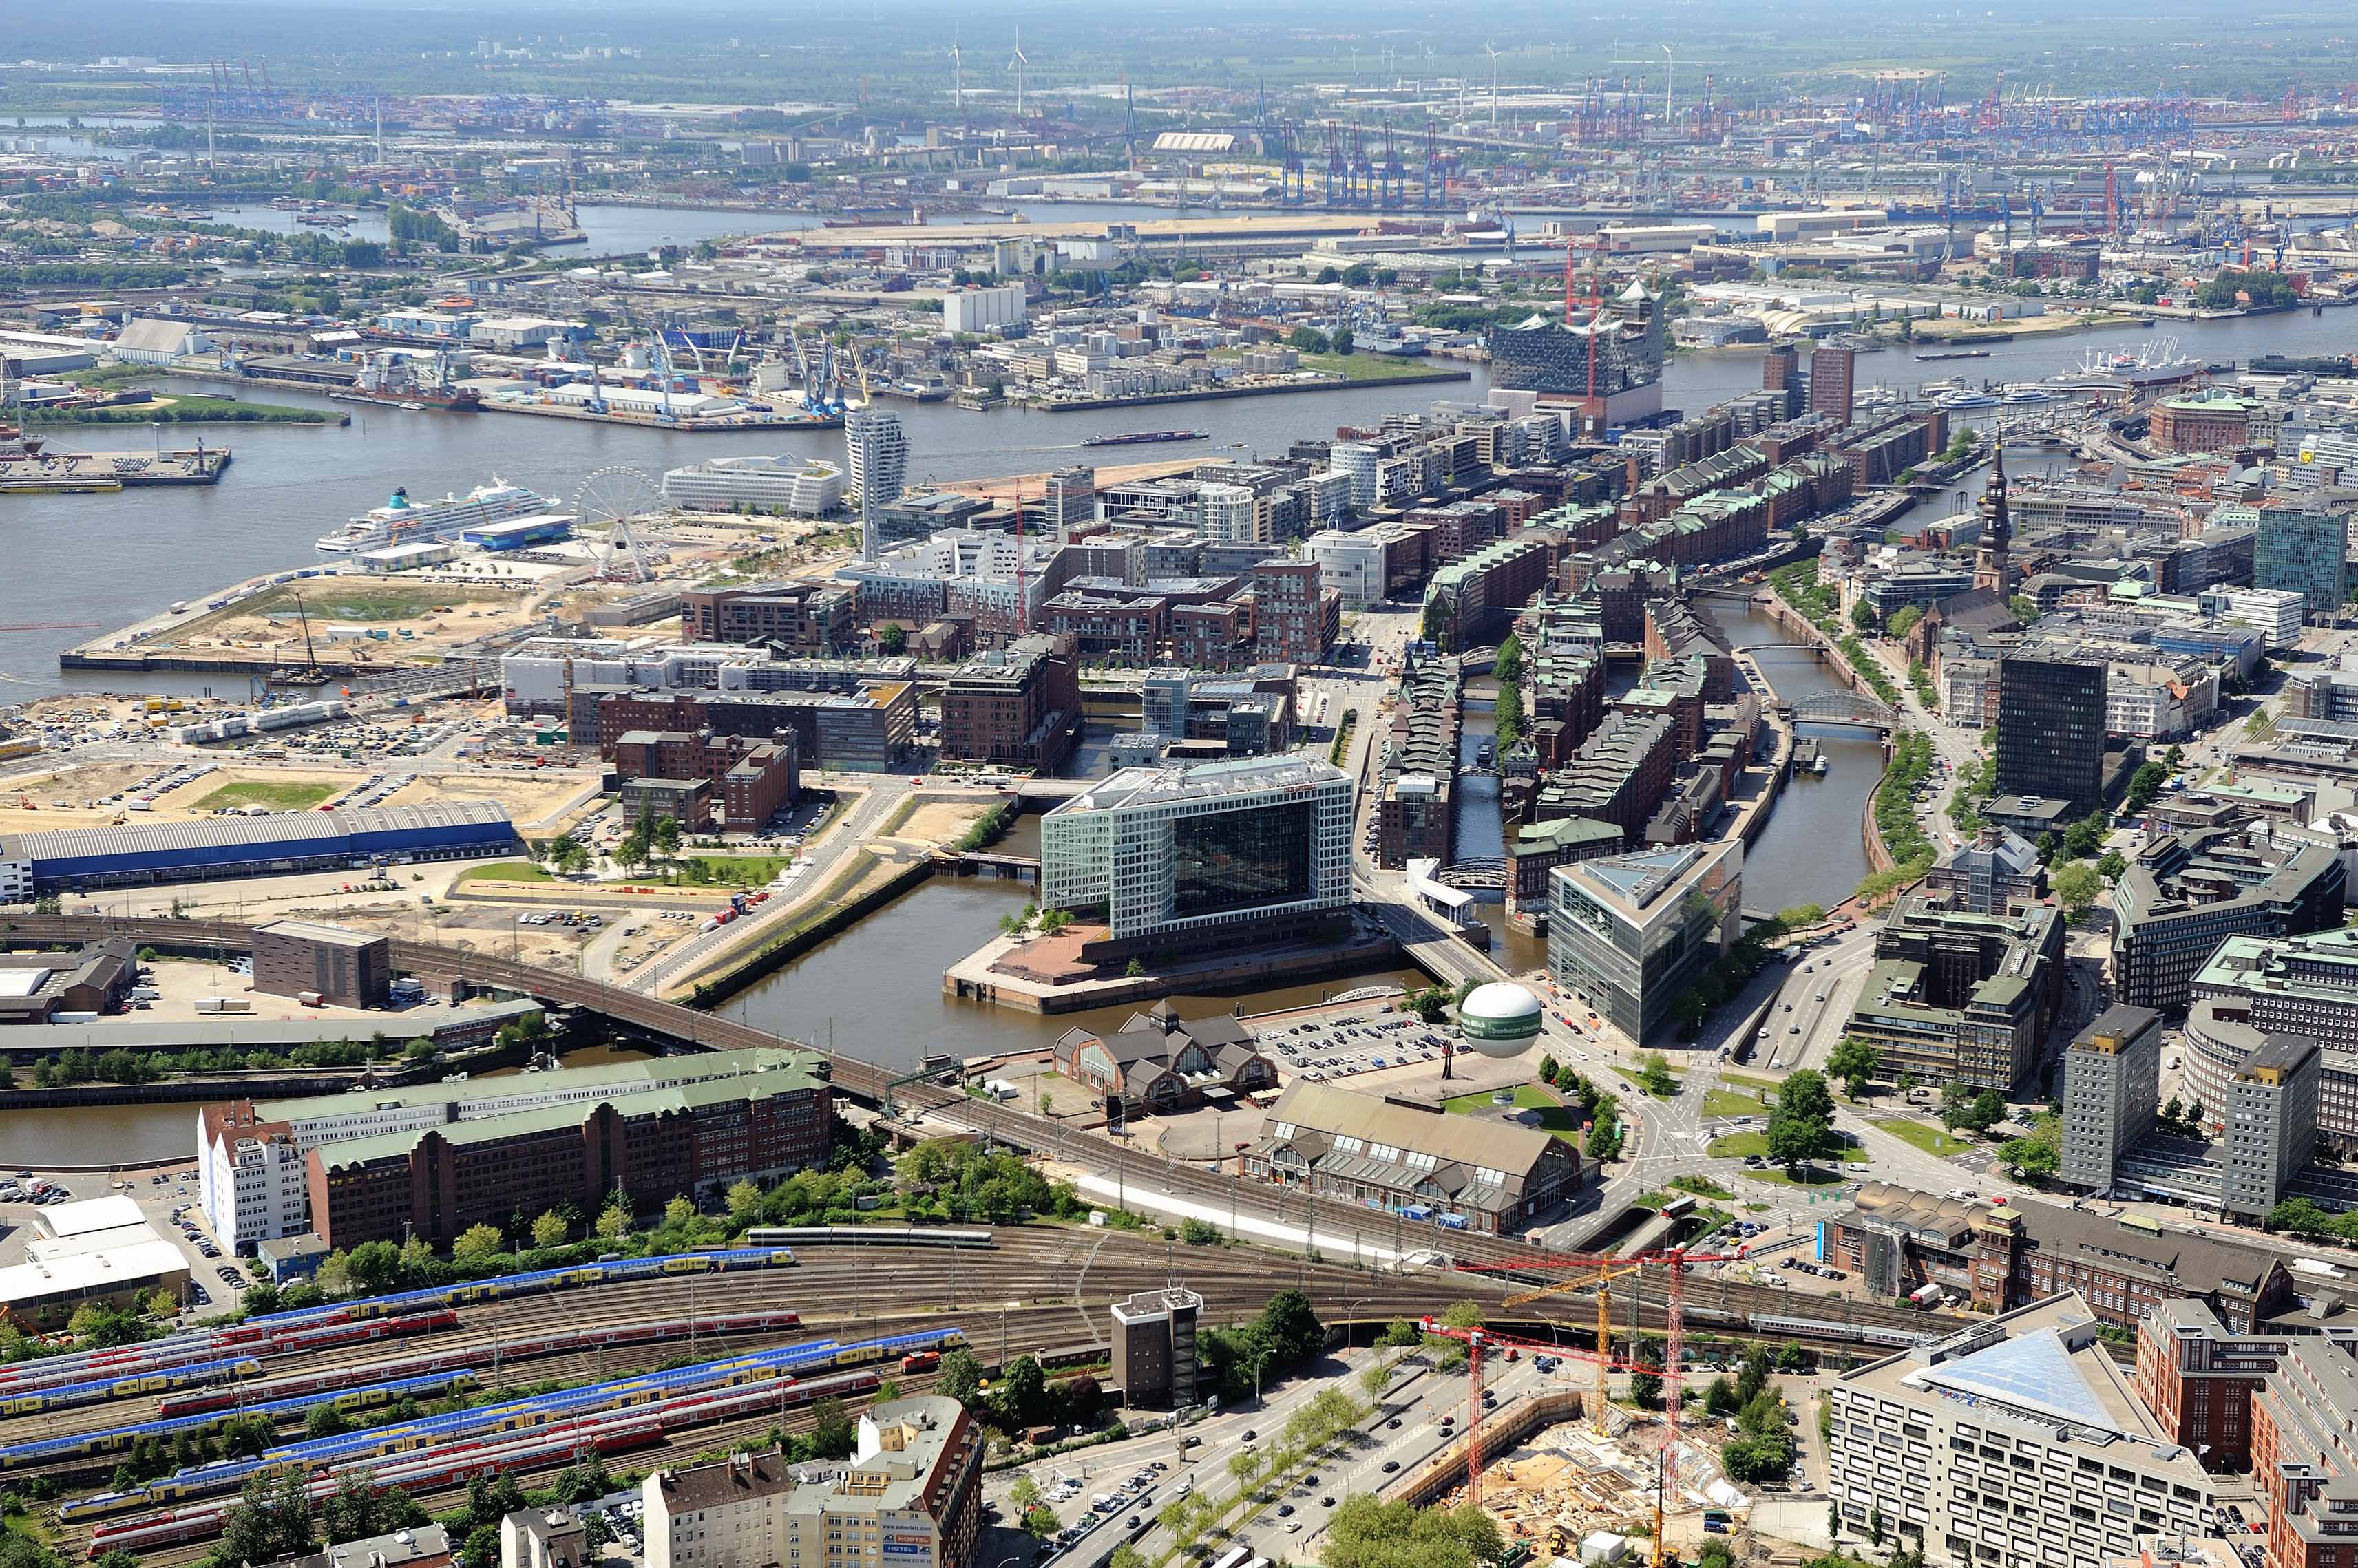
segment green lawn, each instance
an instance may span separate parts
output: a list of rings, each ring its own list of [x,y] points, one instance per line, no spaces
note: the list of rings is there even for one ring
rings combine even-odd
[[[1582,1135],[1576,1111],[1557,1103],[1535,1086],[1524,1085],[1515,1090],[1514,1104],[1517,1108],[1534,1112],[1539,1125],[1562,1140],[1576,1143]],[[1482,1092],[1451,1098],[1444,1101],[1444,1108],[1449,1114],[1476,1115],[1496,1109],[1489,1093]]]
[[[548,882],[557,880],[538,863],[527,860],[501,860],[469,868],[457,879],[460,882],[489,881],[528,882]]]
[[[1722,1083],[1736,1089],[1749,1091],[1757,1090],[1766,1093],[1772,1103],[1779,1086],[1777,1081],[1762,1077],[1724,1071],[1720,1075]]]
[[[1688,1175],[1672,1178],[1669,1185],[1678,1190],[1705,1198],[1722,1200],[1733,1198],[1734,1194],[1707,1176]]]
[[[680,881],[690,884],[739,888],[759,888],[771,881],[792,861],[792,855],[716,856],[685,856],[679,862]]]
[[[1616,1065],[1611,1070],[1634,1086],[1643,1087],[1641,1075],[1636,1070]],[[1671,1098],[1676,1094],[1682,1083],[1683,1074],[1674,1069],[1670,1074],[1672,1080],[1672,1087],[1669,1095],[1661,1095],[1655,1098]]]
[[[1423,376],[1459,368],[1453,363],[1434,363],[1422,358],[1405,359],[1394,356],[1356,352],[1347,355],[1303,353],[1299,358],[1302,369],[1344,377],[1356,382],[1379,382],[1411,376]]]
[[[1748,1169],[1741,1173],[1746,1178],[1770,1184],[1801,1186],[1817,1186],[1836,1185],[1849,1179],[1846,1173],[1816,1166],[1801,1167],[1798,1173],[1790,1173],[1783,1168]]]
[[[365,622],[418,620],[449,607],[457,614],[471,605],[512,603],[518,596],[514,590],[429,584],[367,583],[311,579],[273,589],[237,607],[237,614],[284,617],[291,627],[297,612],[294,596],[300,593],[303,610],[312,621],[333,620]]]
[[[1968,1151],[1975,1145],[1929,1123],[1907,1119],[1887,1119],[1877,1123],[1880,1130],[1890,1133],[1930,1154],[1943,1158]]]
[[[214,790],[195,803],[194,809],[204,811],[258,806],[279,811],[297,811],[308,809],[338,793],[338,786],[330,784],[259,781],[232,782]]]
[[[1706,1149],[1707,1156],[1714,1158],[1741,1158],[1756,1155],[1766,1158],[1768,1152],[1765,1130],[1748,1130],[1714,1139]],[[1871,1158],[1862,1151],[1855,1148],[1844,1148],[1839,1152],[1840,1158],[1846,1163],[1867,1164]],[[1745,1175],[1759,1175],[1759,1172],[1745,1171]]]
[[[1741,1093],[1721,1088],[1713,1088],[1705,1092],[1703,1114],[1706,1117],[1732,1117],[1765,1115],[1769,1108],[1749,1093]]]

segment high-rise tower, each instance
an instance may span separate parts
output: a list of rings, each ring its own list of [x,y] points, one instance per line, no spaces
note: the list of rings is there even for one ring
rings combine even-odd
[[[849,410],[844,418],[849,473],[853,501],[860,515],[862,559],[872,560],[878,557],[877,514],[879,508],[899,499],[905,481],[908,451],[906,438],[897,415],[870,406]]]

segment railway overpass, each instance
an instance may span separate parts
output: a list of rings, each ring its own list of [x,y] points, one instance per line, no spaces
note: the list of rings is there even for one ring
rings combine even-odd
[[[1060,1151],[1066,1162],[1086,1162],[1095,1152],[1108,1168],[1123,1160],[1137,1183],[1224,1210],[1241,1198],[1257,1201],[1262,1191],[1186,1162],[1141,1160],[1029,1111],[970,1097],[882,1065],[578,976],[455,946],[396,939],[392,960],[399,972],[456,980],[469,988],[529,995],[552,1007],[597,1017],[625,1034],[697,1049],[727,1050],[797,1045],[827,1058],[833,1085],[849,1097],[904,1118],[924,1116],[1023,1151]],[[1454,1265],[1479,1265],[1503,1277],[1543,1284],[1556,1279],[1545,1254],[1519,1240],[1454,1231],[1409,1231],[1397,1217],[1289,1188],[1276,1194],[1285,1222],[1340,1238],[1357,1230],[1378,1237],[1389,1219],[1404,1251],[1438,1250]],[[251,951],[253,926],[244,924],[154,917],[27,914],[0,919],[0,930],[15,942],[82,943],[119,935],[144,947],[203,956]],[[1455,939],[1431,930],[1412,913],[1387,900],[1375,908],[1402,924],[1403,946],[1445,980],[1498,979],[1497,968]],[[1689,1286],[1689,1301],[1730,1314],[1793,1311],[1788,1292],[1718,1281],[1716,1291],[1700,1282]],[[1911,1310],[1854,1303],[1851,1322],[1889,1325],[1925,1321]],[[1634,1108],[1650,1133],[1660,1111],[1640,1097]]]

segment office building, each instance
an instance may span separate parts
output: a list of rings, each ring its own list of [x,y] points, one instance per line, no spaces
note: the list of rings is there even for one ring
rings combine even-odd
[[[1985,915],[1951,905],[1942,894],[1926,890],[1903,896],[1876,935],[1876,963],[1858,996],[1845,1031],[1877,1046],[1885,1073],[2007,1093],[2034,1068],[2039,1048],[2061,1005],[2065,932],[2060,911],[2044,903],[2014,904]]]
[[[2266,1525],[2266,1562],[2275,1568],[2329,1568],[2347,1562],[2349,1517],[2358,1503],[2358,1454],[2353,1454],[2352,1432],[2358,1423],[2358,1362],[2339,1339],[2288,1339],[2251,1406],[2251,1477]]]
[[[2255,827],[2165,833],[2147,841],[2113,888],[2113,975],[2118,1000],[2168,1012],[2186,1007],[2194,978],[2228,938],[2237,936],[2287,937],[2332,930],[2342,925],[2346,875],[2342,859],[2333,847],[2290,838],[2270,838]],[[2290,1026],[2303,1033],[2314,1033],[2297,1021]]]
[[[738,588],[687,589],[680,594],[681,631],[690,641],[705,643],[760,643],[791,653],[822,655],[839,652],[853,645],[859,613],[859,594],[853,587],[841,583],[783,580]]]
[[[1541,1128],[1498,1118],[1454,1116],[1432,1108],[1297,1078],[1268,1113],[1261,1134],[1238,1158],[1243,1177],[1305,1189],[1314,1196],[1438,1227],[1496,1236],[1514,1234],[1546,1217],[1580,1186],[1582,1164],[1573,1144]]]
[[[1198,1388],[1197,1321],[1204,1303],[1199,1294],[1183,1288],[1172,1287],[1139,1292],[1112,1303],[1113,1342],[1110,1370],[1124,1390],[1125,1402],[1142,1409],[1163,1403],[1179,1410],[1195,1404]]]
[[[1349,903],[1349,836],[1354,790],[1349,777],[1323,761],[1287,757],[1123,771],[1056,806],[1043,818],[1041,903],[1106,929],[1093,957],[1276,939],[1326,930],[1347,915]]]
[[[820,459],[788,456],[722,456],[665,471],[662,487],[666,503],[689,510],[756,512],[817,518],[834,513],[842,503],[843,470],[838,465]]]
[[[2316,1042],[2297,1034],[2269,1034],[2232,1076],[2221,1112],[2224,1177],[2223,1207],[2230,1214],[2255,1222],[2268,1215],[2296,1177],[2307,1168],[2317,1146],[2320,1087],[2323,1054]]]
[[[1677,997],[1739,936],[1743,844],[1733,839],[1596,858],[1556,867],[1550,873],[1549,969],[1555,981],[1578,995],[1629,1040],[1642,1044],[1667,1022]]]
[[[1855,353],[1852,349],[1820,346],[1812,350],[1809,363],[1809,415],[1827,416],[1844,427],[1852,423],[1854,416],[1854,385]]]
[[[2078,818],[2101,806],[2106,717],[2107,665],[2102,658],[2072,655],[2063,649],[2050,646],[2007,654],[1999,659],[1996,795],[2062,801],[2065,818]]]
[[[217,1238],[235,1253],[250,1256],[262,1241],[308,1234],[310,1228],[307,1167],[303,1149],[287,1121],[264,1119],[250,1101],[205,1105],[199,1112],[199,1156],[200,1203]]]
[[[1044,482],[1044,505],[1045,524],[1053,537],[1063,540],[1095,522],[1097,515],[1096,470],[1082,465],[1050,471]]]
[[[1996,1314],[2066,1290],[2081,1292],[2102,1321],[2128,1329],[2163,1302],[2197,1299],[2240,1332],[2297,1306],[2296,1276],[2284,1254],[2266,1247],[2170,1228],[2130,1214],[2108,1217],[2090,1208],[2014,1199],[2003,1204],[1944,1197],[1872,1180],[1862,1186],[1852,1206],[1825,1220],[1814,1255],[1817,1260],[1855,1271],[1867,1299],[1890,1302],[1922,1296],[1928,1285],[1977,1312]]]
[[[806,1053],[761,1050],[713,1053],[455,1083],[434,1083],[267,1102],[233,1101],[209,1105],[199,1112],[197,1157],[203,1204],[221,1236],[261,1238],[310,1229],[332,1241],[319,1203],[319,1155],[389,1140],[371,1155],[370,1183],[387,1181],[380,1158],[434,1139],[465,1138],[469,1152],[427,1161],[427,1174],[465,1173],[469,1203],[481,1211],[458,1224],[504,1223],[514,1206],[481,1185],[476,1173],[492,1163],[521,1156],[525,1168],[515,1192],[538,1192],[563,1166],[579,1174],[586,1160],[611,1168],[617,1182],[627,1166],[641,1172],[625,1189],[643,1206],[657,1207],[676,1193],[709,1191],[725,1171],[749,1156],[774,1154],[782,1128],[770,1126],[758,1151],[746,1141],[756,1097],[782,1103],[758,1119],[775,1125],[784,1117],[823,1161],[831,1141],[831,1101]],[[374,1185],[368,1199],[395,1205],[389,1235],[400,1240],[409,1195]],[[557,1148],[547,1136],[568,1129],[575,1152],[591,1133],[606,1137],[600,1151],[590,1156]],[[437,1227],[450,1217],[445,1194],[423,1186],[417,1195]],[[606,1107],[656,1118],[606,1135]],[[532,1207],[530,1213],[568,1201],[590,1214],[604,1204],[600,1187],[594,1206],[570,1189]],[[305,1188],[303,1225],[291,1225],[288,1188],[298,1179]],[[299,1179],[289,1171],[289,1148],[307,1163]],[[725,1108],[731,1096],[742,1102],[731,1114]]]
[[[2195,1452],[2207,1471],[2237,1474],[2251,1469],[2252,1404],[2293,1342],[2288,1333],[2259,1330],[2240,1334],[2229,1330],[2205,1303],[2189,1297],[2161,1301],[2146,1309],[2138,1321],[2135,1383],[2137,1397],[2173,1440]]]
[[[2344,518],[2335,514],[2272,504],[2260,507],[2254,557],[2254,586],[2300,593],[2307,614],[2319,615],[2336,613],[2347,594],[2346,556],[2348,542]]]
[[[1932,867],[1925,877],[1924,891],[1941,895],[1951,907],[1976,914],[2003,914],[2018,905],[2035,903],[2047,896],[2045,871],[2034,845],[2005,828],[1984,827],[1972,843],[1960,844]]]
[[[1004,650],[979,654],[953,672],[943,689],[940,753],[945,760],[976,762],[1053,777],[1065,765],[1083,727],[1077,665],[1072,638],[1037,633],[1022,638]]]
[[[880,557],[882,543],[877,532],[879,510],[898,500],[904,487],[908,455],[907,442],[898,415],[869,406],[848,411],[844,417],[850,503],[862,518],[862,561],[874,561]]]
[[[2251,627],[2263,633],[2269,650],[2288,649],[2298,644],[2308,607],[2304,594],[2291,589],[2221,585],[2201,588],[2194,596],[2201,615]]]
[[[1789,418],[1800,411],[1796,395],[1800,382],[1800,356],[1798,349],[1789,343],[1770,346],[1762,358],[1761,389],[1784,400],[1776,411],[1778,418]]]
[[[2216,1526],[2213,1487],[2190,1450],[2174,1442],[2142,1405],[2098,1331],[2103,1323],[2082,1294],[2063,1292],[1844,1373],[1833,1382],[1828,1447],[1829,1493],[1849,1532],[1863,1535],[1877,1526],[1935,1565],[2103,1568],[2113,1560],[2136,1557],[2140,1534],[2208,1535]]]
[[[2064,1183],[2103,1194],[2109,1191],[2117,1161],[2152,1129],[2158,1106],[2161,1044],[2161,1015],[2147,1009],[2115,1003],[2078,1034],[2064,1053],[2062,1067],[2062,1131],[2060,1176]]]
[[[393,977],[390,937],[362,933],[322,923],[287,919],[256,927],[252,941],[254,989],[266,994],[295,997],[314,996],[331,1005],[359,1009],[384,1006]]]
[[[984,1432],[959,1402],[944,1395],[921,1395],[877,1403],[859,1414],[855,1451],[848,1462],[809,1466],[791,1465],[776,1448],[654,1472],[640,1487],[646,1568],[975,1568],[980,1529]]]

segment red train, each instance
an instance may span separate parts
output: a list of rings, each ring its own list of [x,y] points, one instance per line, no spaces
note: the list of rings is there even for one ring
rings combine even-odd
[[[682,1319],[575,1330],[501,1342],[498,1355],[503,1361],[518,1361],[578,1350],[687,1339],[692,1336],[792,1329],[799,1325],[798,1313],[780,1310],[690,1320]],[[354,1368],[343,1368],[233,1388],[218,1388],[169,1396],[158,1402],[158,1416],[168,1418],[343,1388],[354,1381]],[[481,1345],[368,1367],[365,1380],[373,1383],[487,1365],[493,1359],[492,1346]],[[334,1325],[338,1329],[384,1328],[416,1319],[388,1319]],[[449,1308],[419,1317],[457,1319]],[[326,1329],[290,1331],[315,1335]]]

